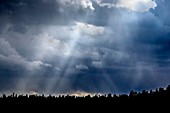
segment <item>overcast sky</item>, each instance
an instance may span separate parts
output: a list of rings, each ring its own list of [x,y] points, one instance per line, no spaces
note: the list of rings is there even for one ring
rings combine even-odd
[[[96,93],[125,93],[130,92],[130,90],[142,91],[143,89],[148,90],[166,86],[170,84],[170,11],[170,0],[0,0],[0,93],[15,92],[31,93],[32,92],[49,94],[50,93],[55,94],[81,92]]]

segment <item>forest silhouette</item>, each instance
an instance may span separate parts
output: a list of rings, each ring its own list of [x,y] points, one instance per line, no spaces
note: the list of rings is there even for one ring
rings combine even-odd
[[[105,110],[112,109],[122,111],[120,110],[136,109],[140,110],[145,109],[151,109],[156,110],[162,108],[160,109],[165,110],[166,108],[170,109],[169,108],[165,106],[169,106],[170,100],[170,85],[166,88],[161,88],[153,90],[148,91],[144,90],[141,92],[132,91],[131,90],[129,94],[118,94],[120,95],[112,94],[99,95],[91,96],[89,95],[80,97],[76,96],[65,95],[53,96],[52,95],[46,96],[42,94],[43,95],[30,95],[26,94],[18,95],[14,93],[8,96],[4,94],[0,97],[0,104],[2,108],[3,104],[5,106],[17,105],[18,106],[30,106],[34,107],[38,105],[43,106],[55,106],[55,108],[60,109],[64,106],[65,108],[70,107],[77,109],[77,108],[80,109],[81,108],[85,110],[90,109]]]

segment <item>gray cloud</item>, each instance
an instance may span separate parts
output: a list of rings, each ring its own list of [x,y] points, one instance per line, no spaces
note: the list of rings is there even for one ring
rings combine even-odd
[[[81,8],[87,9],[94,10],[94,8],[92,4],[92,1],[90,0],[85,0],[81,1],[77,0],[59,0],[60,3],[67,6],[72,5],[74,5],[78,8],[83,7]]]
[[[8,56],[9,55],[13,55],[18,56],[18,54],[14,48],[12,48],[8,41],[4,40],[6,39],[0,38],[0,46],[1,50],[0,48],[1,54]]]
[[[97,68],[102,68],[102,62],[100,61],[93,61],[92,63],[92,67],[93,66]]]
[[[78,70],[88,70],[89,69],[86,65],[80,64],[78,65],[77,65],[74,67]]]

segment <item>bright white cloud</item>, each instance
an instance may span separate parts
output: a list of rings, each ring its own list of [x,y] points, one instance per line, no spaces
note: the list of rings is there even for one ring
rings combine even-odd
[[[50,36],[49,33],[45,32],[41,33],[38,37],[37,35],[36,44],[37,42],[36,49],[36,56],[35,54],[36,59],[43,60],[46,58],[52,57],[63,56],[67,55],[68,50],[70,46],[69,44],[56,38],[53,37],[55,36]]]
[[[140,12],[146,12],[150,10],[151,8],[154,9],[157,5],[155,1],[149,0],[127,0],[129,1],[125,0],[127,1],[123,0],[120,0],[119,5],[118,3],[118,7],[126,8],[129,9],[133,11]]]
[[[52,67],[52,65],[50,64],[44,63],[41,61],[34,61],[30,62],[27,62],[27,65],[26,66],[28,70],[40,69],[42,67],[40,66],[48,67]]]
[[[87,9],[95,10],[92,4],[92,1],[90,0],[60,0],[59,2],[64,5],[75,5],[77,7],[81,7]]]
[[[105,29],[103,28],[105,27],[100,27],[93,25],[85,23],[76,22],[76,26],[73,27],[74,30],[78,30],[83,34],[95,36],[93,35],[102,35],[103,34]]]
[[[83,37],[82,34],[86,35],[80,31],[83,29],[81,27],[81,29],[75,24],[76,25],[66,27],[64,26],[49,26],[44,28],[40,34],[35,37],[34,42],[35,42],[33,46],[35,46],[34,52],[35,56],[34,59],[46,62],[51,62],[51,60],[53,61],[52,64],[58,67],[54,70],[58,72],[59,71],[66,65],[67,65],[69,58],[73,57],[74,58],[80,57],[84,55],[82,53],[79,49],[79,46],[76,45],[77,41],[88,41],[84,38],[81,37]],[[66,72],[67,73],[71,74],[71,73],[75,72],[75,68],[77,70],[88,70],[88,68],[86,65],[78,64],[80,65],[70,64],[75,66],[73,71],[68,68]],[[85,38],[88,38],[87,34],[86,34],[87,37]],[[81,40],[78,39],[82,38],[81,39]]]
[[[139,12],[146,12],[150,10],[150,9],[154,9],[157,5],[155,1],[151,0],[118,0],[118,1],[114,3],[108,2],[103,1],[105,0],[98,0],[97,3],[101,6],[103,7],[106,6],[109,8],[113,7],[124,8],[125,8],[132,11]]]
[[[82,56],[82,53],[76,45],[76,43],[82,43],[84,44],[93,42],[94,37],[99,37],[104,33],[105,29],[104,27],[100,27],[93,25],[84,23],[76,22],[75,25],[65,26],[51,26],[45,27],[39,35],[35,36],[34,41],[34,47],[35,59],[37,59],[41,61],[47,59],[51,59],[55,58],[56,59],[60,57],[61,59],[72,56],[76,56],[77,57]]]

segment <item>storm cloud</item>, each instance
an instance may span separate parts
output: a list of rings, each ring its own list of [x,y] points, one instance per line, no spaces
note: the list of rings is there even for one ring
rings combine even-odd
[[[1,0],[0,3],[0,92],[34,93],[57,94],[80,92],[97,93],[126,93],[132,90],[140,91],[144,89],[148,90],[158,87],[166,87],[170,82],[170,77],[168,74],[170,71],[170,42],[169,9],[168,4],[170,4],[169,0],[130,0],[128,1],[120,0],[51,0]]]

